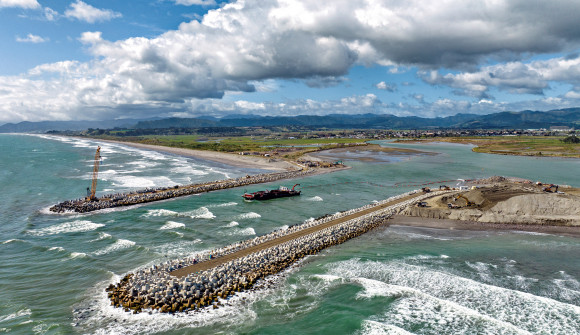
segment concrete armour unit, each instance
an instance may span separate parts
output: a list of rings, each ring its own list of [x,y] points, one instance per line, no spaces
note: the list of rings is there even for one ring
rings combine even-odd
[[[143,310],[155,310],[171,313],[193,310],[216,304],[219,300],[252,287],[259,279],[280,272],[306,256],[315,254],[328,247],[342,243],[385,223],[391,216],[410,204],[438,193],[414,195],[415,190],[374,204],[312,220],[261,236],[180,260],[175,260],[136,271],[127,275],[116,285],[111,284],[107,289],[112,305],[137,313]]]
[[[83,199],[65,201],[50,207],[50,211],[58,213],[73,212],[84,213],[109,208],[124,206],[128,206],[195,194],[255,184],[264,183],[285,179],[298,178],[313,174],[319,170],[313,169],[291,171],[270,173],[232,179],[220,180],[208,183],[169,187],[142,190],[124,194],[113,194],[100,196],[98,200],[94,201],[87,201]]]

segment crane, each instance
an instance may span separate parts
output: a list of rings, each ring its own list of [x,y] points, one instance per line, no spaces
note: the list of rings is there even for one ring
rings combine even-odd
[[[100,155],[100,151],[101,147],[99,146],[98,146],[95,154],[93,171],[91,189],[87,188],[87,201],[93,201],[98,199],[95,197],[97,182],[98,173],[101,156]]]

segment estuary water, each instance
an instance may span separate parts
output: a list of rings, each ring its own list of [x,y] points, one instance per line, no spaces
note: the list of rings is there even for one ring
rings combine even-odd
[[[580,187],[580,160],[501,156],[472,153],[469,146],[437,143],[426,145],[379,143],[383,145],[431,151],[430,155],[388,155],[373,162],[345,161],[352,169],[328,174],[207,193],[150,204],[85,214],[56,215],[48,212],[49,206],[64,200],[84,197],[90,182],[94,154],[98,144],[103,148],[97,195],[153,187],[210,181],[260,172],[91,140],[23,135],[0,135],[0,333],[21,334],[457,334],[580,334],[580,240],[574,237],[513,231],[465,231],[396,226],[379,229],[305,259],[257,291],[238,294],[218,309],[183,315],[125,313],[110,306],[103,288],[138,268],[236,242],[323,215],[357,207],[414,189],[419,183],[487,177],[495,175],[513,176]],[[302,196],[261,202],[244,202],[241,193],[301,183]]]

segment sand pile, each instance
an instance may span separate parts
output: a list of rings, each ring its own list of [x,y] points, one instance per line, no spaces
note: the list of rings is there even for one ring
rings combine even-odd
[[[552,193],[543,192],[537,187],[519,183],[508,183],[504,178],[504,183],[481,187],[475,190],[456,192],[432,198],[427,200],[428,207],[408,206],[401,214],[409,216],[440,219],[448,219],[489,223],[568,226],[580,226],[580,196],[572,194]],[[461,208],[449,208],[448,204],[452,204]],[[465,197],[472,203],[468,207]],[[496,184],[500,178],[494,180]],[[458,198],[460,194],[464,197]]]
[[[557,194],[531,194],[525,195],[515,196],[507,200],[498,203],[487,211],[483,213],[479,220],[481,222],[507,222],[519,224],[523,224],[527,223],[538,224],[571,225],[580,226],[580,198],[576,197]]]

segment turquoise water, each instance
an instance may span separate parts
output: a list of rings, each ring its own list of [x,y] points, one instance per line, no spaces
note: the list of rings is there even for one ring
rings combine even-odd
[[[109,307],[103,288],[137,268],[231,243],[326,214],[356,207],[413,189],[395,184],[508,175],[580,187],[580,160],[498,156],[472,153],[468,146],[445,144],[416,145],[404,144],[382,144],[431,151],[437,155],[399,156],[374,163],[347,161],[350,170],[261,186],[247,186],[248,191],[300,183],[303,187],[303,196],[262,202],[244,202],[240,196],[245,189],[232,189],[133,207],[80,215],[53,215],[46,208],[59,201],[83,197],[89,184],[95,147],[101,144],[103,159],[98,189],[100,194],[157,186],[168,186],[242,176],[253,171],[104,143],[40,136],[0,135],[0,333],[23,334],[241,334],[530,334],[577,334],[580,330],[580,242],[572,237],[512,231],[492,232],[447,230],[394,226],[380,229],[308,258],[273,281],[269,288],[238,295],[221,308],[189,315],[129,314]]]

